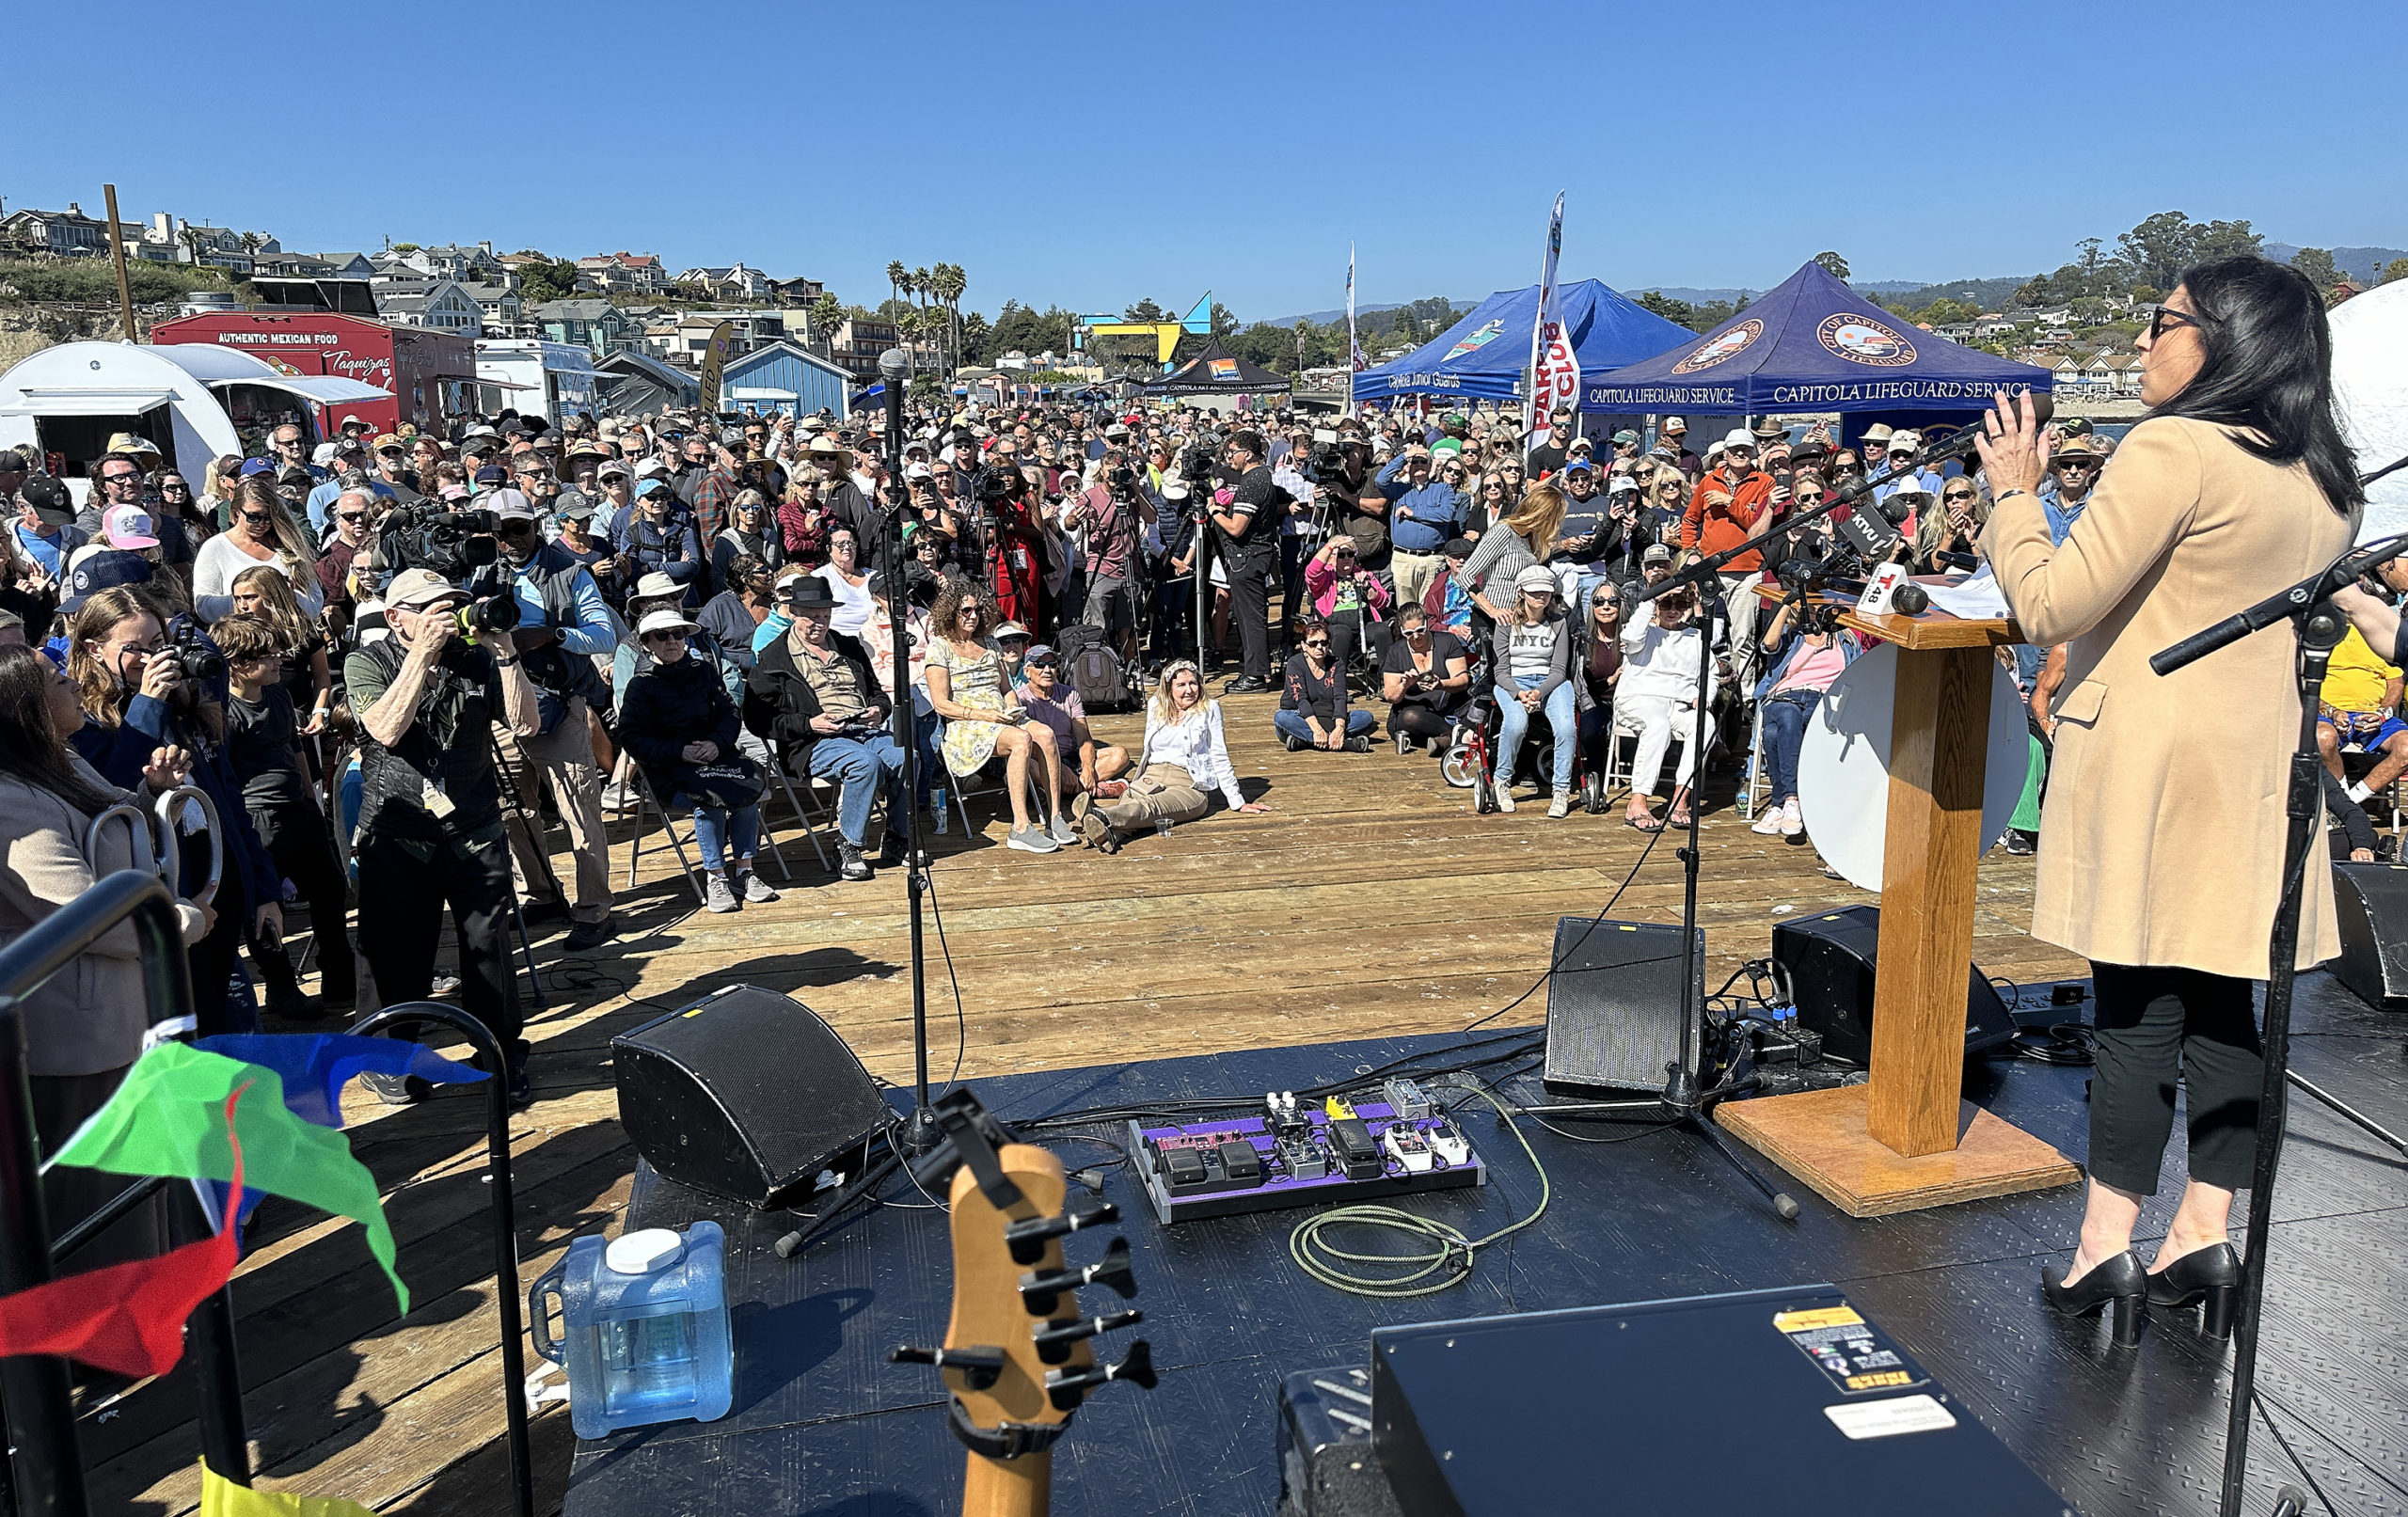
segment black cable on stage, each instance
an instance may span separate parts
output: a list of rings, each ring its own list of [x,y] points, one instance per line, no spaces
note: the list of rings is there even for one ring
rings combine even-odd
[[[961,991],[945,936],[935,883],[935,870],[930,866],[926,872],[927,887],[936,930],[957,1008],[957,1056],[951,1072],[941,1095],[949,1094],[958,1084],[966,1051],[966,1017]]]
[[[1668,827],[1650,834],[1648,842],[1622,882],[1577,939],[1550,963],[1546,971],[1526,990],[1505,1004],[1467,1024],[1463,1030],[1467,1033],[1513,1010],[1546,985],[1604,921],[1651,855],[1655,846],[1671,830]]]
[[[2273,1434],[2294,1469],[2308,1485],[2330,1517],[2340,1517],[2330,1498],[2305,1465],[2267,1407],[2265,1400],[2253,1392],[2252,1402],[2258,1415]]]

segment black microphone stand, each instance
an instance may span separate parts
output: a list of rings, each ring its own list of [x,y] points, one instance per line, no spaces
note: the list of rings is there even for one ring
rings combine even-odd
[[[895,686],[890,718],[893,737],[902,751],[902,783],[911,952],[911,975],[914,1065],[914,1108],[905,1130],[904,1146],[912,1155],[927,1153],[943,1138],[930,1107],[923,907],[930,861],[921,848],[917,717],[909,671],[910,636],[903,526],[908,512],[891,499],[882,505],[879,571],[888,608]],[[908,365],[899,350],[890,350],[879,361],[884,388],[887,470],[891,487],[902,481],[903,376]],[[889,829],[897,825],[890,805]]]
[[[2273,1193],[2286,1130],[2289,1089],[2294,1082],[2361,1127],[2400,1148],[2403,1140],[2289,1071],[2289,1041],[2306,865],[2321,804],[2318,728],[2321,688],[2331,654],[2345,637],[2348,624],[2327,597],[2369,568],[2408,549],[2408,535],[2345,555],[2324,570],[2150,657],[2152,671],[2163,677],[2274,621],[2290,619],[2298,639],[2297,675],[2302,716],[2286,792],[2287,830],[2281,889],[2272,931],[2262,1027],[2263,1068],[2242,1278],[2219,1517],[2239,1517],[2242,1509],[2259,1325]]]

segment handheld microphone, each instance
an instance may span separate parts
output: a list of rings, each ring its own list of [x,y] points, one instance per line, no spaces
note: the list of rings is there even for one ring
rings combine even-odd
[[[1974,453],[1977,442],[1984,434],[1985,420],[1978,419],[1938,442],[1925,446],[1917,460],[1918,468],[1927,467],[1944,461],[1962,458]],[[2036,425],[2045,426],[2053,417],[2053,399],[2048,392],[2032,392],[2028,396],[2033,407]]]

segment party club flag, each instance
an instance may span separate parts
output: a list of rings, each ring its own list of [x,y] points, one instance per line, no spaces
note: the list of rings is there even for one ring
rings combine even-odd
[[[372,1179],[340,1132],[301,1120],[286,1107],[280,1077],[273,1070],[172,1041],[153,1046],[136,1062],[108,1103],[70,1138],[54,1161],[123,1174],[224,1180],[230,1175],[230,1153],[225,1136],[208,1118],[215,1104],[239,1092],[235,1119],[247,1154],[253,1187],[361,1222],[372,1254],[393,1285],[403,1313],[409,1311],[409,1295],[394,1267],[395,1244]]]
[[[488,1078],[483,1071],[444,1058],[420,1043],[348,1035],[225,1035],[194,1040],[193,1047],[272,1070],[281,1079],[284,1103],[294,1115],[324,1128],[342,1129],[341,1093],[353,1077],[365,1073],[419,1077],[436,1084],[467,1082]]]
[[[165,1375],[181,1359],[184,1322],[194,1309],[226,1284],[237,1260],[238,1237],[230,1205],[227,1222],[213,1238],[186,1244],[156,1257],[132,1261],[55,1280],[0,1299],[0,1355],[57,1354],[133,1378]],[[223,1102],[224,1138],[230,1154],[231,1198],[238,1204],[243,1192],[243,1154],[234,1125],[239,1088]]]
[[[204,1461],[201,1465],[202,1490],[198,1517],[375,1517],[370,1509],[347,1499],[262,1492],[244,1487],[216,1474]]]

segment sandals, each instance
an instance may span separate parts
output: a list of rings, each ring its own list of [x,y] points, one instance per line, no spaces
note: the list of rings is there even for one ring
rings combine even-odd
[[[1648,834],[1659,833],[1664,830],[1665,823],[1660,819],[1651,815],[1644,821],[1626,814],[1624,820],[1625,826]]]
[[[1692,824],[1692,816],[1675,814],[1667,817],[1664,824],[1675,830],[1687,830]]]

